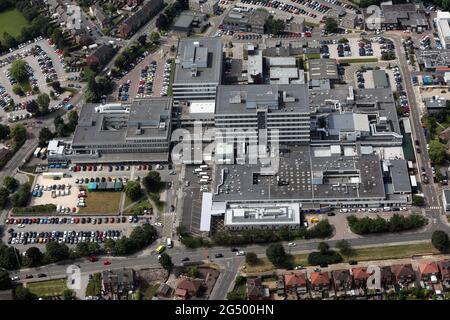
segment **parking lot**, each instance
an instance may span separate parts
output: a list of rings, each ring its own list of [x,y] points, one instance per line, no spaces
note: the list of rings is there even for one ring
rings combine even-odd
[[[22,117],[21,111],[26,109],[26,103],[37,97],[30,92],[26,92],[24,96],[19,96],[13,92],[13,88],[14,80],[8,78],[9,69],[13,61],[17,59],[22,59],[28,63],[30,75],[30,85],[39,87],[39,93],[50,93],[51,87],[46,83],[49,81],[59,81],[62,86],[69,86],[80,89],[83,86],[68,79],[78,79],[80,72],[66,72],[64,59],[62,57],[62,51],[58,51],[51,45],[47,39],[41,39],[22,46],[18,49],[6,55],[0,57],[0,104],[3,108],[7,107],[11,99],[15,102],[15,106],[9,115],[12,120],[17,120],[25,118],[26,114]],[[50,109],[55,109],[59,102],[68,97],[69,91],[57,96],[57,100],[50,101]]]
[[[381,47],[379,43],[373,42],[371,44],[372,51],[372,55],[363,55],[365,56],[360,55],[360,46],[359,44],[361,39],[354,38],[350,38],[348,41],[348,45],[349,49],[348,54],[342,55],[344,56],[339,56],[338,51],[338,47],[339,45],[336,40],[335,43],[328,44],[330,58],[334,59],[345,58],[345,59],[350,58],[363,58],[367,57],[368,58],[372,57],[379,58],[381,57]]]

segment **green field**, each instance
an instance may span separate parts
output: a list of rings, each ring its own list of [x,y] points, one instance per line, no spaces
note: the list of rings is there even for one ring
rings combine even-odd
[[[80,209],[78,214],[83,215],[89,214],[90,215],[103,215],[107,214],[118,215],[121,192],[105,192],[99,191],[97,192],[89,192],[86,201],[86,207]]]
[[[351,257],[344,257],[344,262],[348,262],[349,260],[366,261],[386,260],[393,259],[410,258],[414,255],[435,254],[439,251],[429,242],[415,244],[376,247],[360,248],[354,249],[355,255]],[[250,266],[246,264],[245,272],[250,274],[271,271],[275,269],[274,267],[266,257],[261,257],[258,264],[254,266]],[[308,254],[299,254],[294,256],[294,260],[296,265],[308,266]]]
[[[23,27],[27,26],[29,23],[23,15],[16,8],[11,10],[7,10],[0,13],[0,40],[3,40],[3,33],[6,32],[15,37],[19,36]]]
[[[348,64],[355,63],[373,63],[378,62],[378,58],[374,58],[375,57],[371,58],[355,58],[341,59],[337,60],[341,63],[350,63]]]
[[[63,292],[67,289],[66,279],[59,279],[55,280],[52,280],[39,282],[27,283],[26,287],[34,294],[39,297],[46,297],[61,296]]]

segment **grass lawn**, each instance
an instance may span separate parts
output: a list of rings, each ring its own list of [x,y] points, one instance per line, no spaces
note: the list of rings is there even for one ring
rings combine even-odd
[[[11,10],[7,10],[0,13],[0,40],[3,40],[3,33],[6,32],[15,37],[20,36],[22,29],[26,26],[30,24],[23,15],[16,9]]]
[[[86,200],[86,207],[80,209],[78,213],[81,214],[90,214],[97,215],[114,214],[118,215],[121,192],[88,192],[88,196]]]
[[[59,279],[55,280],[52,280],[39,282],[27,283],[26,287],[33,293],[39,297],[46,297],[59,296],[67,289],[66,280],[67,279]]]
[[[92,278],[92,279],[89,280],[86,290],[86,296],[96,296],[101,294],[102,285],[101,274],[99,273],[95,273]]]
[[[348,64],[355,63],[371,63],[378,62],[378,58],[373,57],[371,58],[357,58],[343,59],[337,60],[341,63],[350,63]]]
[[[170,78],[167,92],[167,96],[173,96],[173,92],[172,85],[174,80],[175,66],[175,61],[173,60],[171,64],[171,67]]]
[[[355,249],[355,255],[349,258],[344,257],[344,262],[348,262],[350,260],[364,261],[381,260],[396,259],[407,258],[415,255],[435,253],[440,253],[430,242],[422,243],[407,245],[387,246],[379,247],[361,248]],[[259,258],[259,263],[253,267],[246,264],[246,273],[260,273],[274,270],[273,264],[265,257],[263,258]],[[299,255],[294,255],[295,265],[299,265],[308,266],[307,257],[308,259],[308,254],[297,254]]]
[[[138,214],[143,214],[144,209],[148,209],[152,208],[148,200],[144,197],[143,198],[129,208],[125,210],[124,211],[125,214],[129,214],[133,215]],[[133,203],[133,201],[127,197],[126,198],[124,208],[126,208]]]
[[[305,54],[305,57],[308,59],[320,59],[320,53],[308,53],[310,54]]]

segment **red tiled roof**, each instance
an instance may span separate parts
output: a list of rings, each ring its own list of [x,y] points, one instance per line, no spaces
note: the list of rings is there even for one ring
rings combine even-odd
[[[357,280],[366,279],[370,276],[369,275],[367,272],[367,268],[363,267],[359,267],[355,268],[351,268],[354,279],[359,279]]]
[[[314,285],[329,285],[330,280],[329,275],[326,271],[325,273],[319,272],[315,272],[311,273],[311,284]]]
[[[293,273],[289,274],[286,274],[284,275],[284,279],[285,285],[289,287],[302,286],[306,286],[306,274],[304,273]]]
[[[436,262],[423,262],[419,264],[419,268],[421,275],[428,275],[435,274],[439,273],[439,269],[438,266]]]
[[[183,278],[185,279],[180,280],[177,285],[177,289],[181,289],[185,290],[191,294],[192,295],[198,294],[197,293],[200,287],[200,283],[199,281]]]
[[[177,288],[175,291],[175,295],[178,296],[185,297],[187,295],[187,291],[185,289],[181,289]]]

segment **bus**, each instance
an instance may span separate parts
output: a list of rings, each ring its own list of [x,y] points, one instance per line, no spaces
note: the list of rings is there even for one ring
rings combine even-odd
[[[199,172],[199,176],[206,176],[209,174],[206,172]]]
[[[205,175],[204,175],[200,177],[203,181],[203,179],[209,180],[210,179],[209,176]]]
[[[193,172],[194,174],[202,172],[202,169],[200,168],[197,168],[196,170],[195,168]]]
[[[159,254],[160,254],[165,250],[165,246],[164,245],[160,245],[156,248],[156,252]]]
[[[202,184],[207,184],[208,183],[208,179],[200,179],[199,183]]]
[[[171,238],[167,238],[166,243],[166,244],[169,249],[173,247],[173,243]]]
[[[199,168],[202,169],[208,169],[208,165],[200,165]]]

